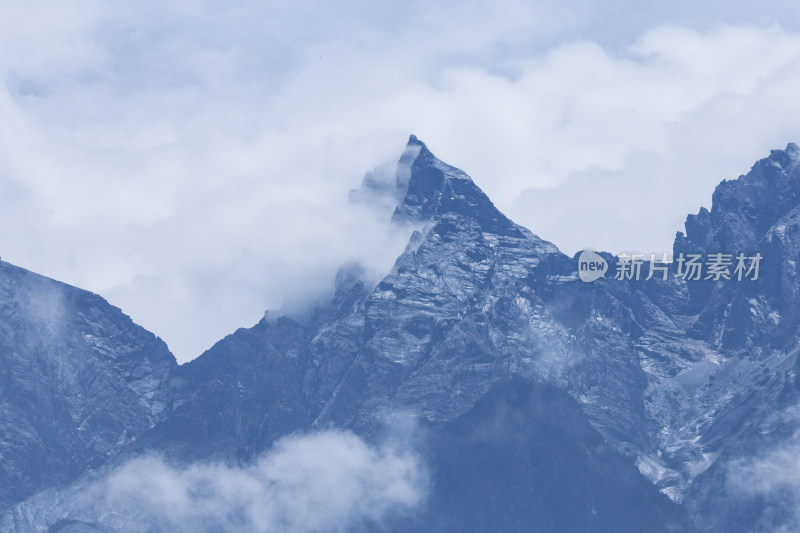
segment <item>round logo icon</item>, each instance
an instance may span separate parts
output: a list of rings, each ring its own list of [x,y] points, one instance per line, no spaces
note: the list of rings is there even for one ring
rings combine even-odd
[[[608,264],[605,259],[593,250],[582,250],[578,257],[578,272],[580,279],[584,282],[592,282],[600,278],[604,277],[608,269]]]

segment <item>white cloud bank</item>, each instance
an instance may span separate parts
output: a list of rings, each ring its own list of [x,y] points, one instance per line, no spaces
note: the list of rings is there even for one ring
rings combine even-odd
[[[347,193],[371,167],[398,158],[408,133],[417,133],[441,158],[469,172],[507,215],[569,252],[585,247],[666,252],[686,213],[708,203],[714,184],[744,172],[754,160],[800,137],[800,124],[794,111],[800,88],[800,25],[793,3],[772,2],[756,10],[746,4],[710,3],[692,13],[688,3],[642,9],[641,3],[559,2],[407,2],[369,6],[354,2],[325,6],[305,1],[286,6],[256,2],[80,2],[70,0],[4,4],[0,9],[0,255],[6,260],[102,294],[168,342],[180,361],[191,359],[231,330],[256,322],[264,310],[297,297],[312,297],[331,286],[336,266],[353,258],[385,272],[405,242],[366,210],[347,205]]]
[[[406,516],[424,503],[428,488],[427,474],[421,459],[401,439],[373,446],[347,431],[324,431],[311,434],[285,437],[249,467],[232,468],[217,464],[195,464],[176,468],[155,455],[129,461],[103,479],[71,493],[67,491],[55,499],[47,492],[26,502],[13,527],[18,531],[36,530],[58,523],[78,522],[100,526],[108,531],[123,532],[153,531],[197,533],[219,531],[234,533],[283,532],[342,532],[361,525],[374,526],[391,517]]]

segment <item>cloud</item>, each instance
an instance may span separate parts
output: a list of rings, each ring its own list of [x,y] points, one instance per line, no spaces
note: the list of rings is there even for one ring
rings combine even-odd
[[[351,1],[330,6],[309,2],[281,5],[239,1],[220,5],[200,0],[176,2],[40,2],[0,8],[0,253],[5,260],[99,293],[166,340],[181,361],[191,359],[231,330],[257,322],[265,309],[330,291],[337,265],[356,259],[374,270],[387,272],[406,239],[362,206],[348,204],[347,194],[368,170],[398,158],[408,133],[416,133],[443,159],[469,172],[507,215],[570,252],[585,247],[663,252],[686,214],[709,200],[713,184],[744,172],[755,159],[800,137],[791,109],[800,84],[798,17],[790,3],[771,2],[773,16],[754,25],[719,25],[720,16],[738,23],[752,20],[748,6],[680,12],[619,1],[611,7],[599,2],[400,2],[369,6]]]
[[[41,519],[50,524],[67,520],[99,525],[109,530],[125,532],[145,530],[185,532],[219,531],[234,532],[329,532],[346,531],[363,524],[374,526],[389,518],[407,515],[424,503],[428,486],[426,470],[420,459],[401,438],[373,446],[347,431],[323,431],[315,433],[285,437],[250,466],[238,467],[199,463],[177,467],[154,455],[132,460],[110,473],[105,479],[92,483],[59,504],[44,500],[33,500],[33,510],[22,513],[35,521],[26,527],[39,527]]]
[[[793,437],[777,445],[765,453],[755,457],[734,460],[727,466],[727,487],[734,495],[750,498],[763,498],[765,509],[760,521],[762,527],[767,527],[770,531],[787,532],[800,530],[800,433],[796,433]]]

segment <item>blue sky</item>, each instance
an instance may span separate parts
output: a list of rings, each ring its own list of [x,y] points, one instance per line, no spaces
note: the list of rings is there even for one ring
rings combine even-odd
[[[181,361],[190,359],[234,328],[255,323],[266,309],[313,298],[330,287],[337,264],[356,258],[376,270],[387,270],[404,241],[367,210],[347,205],[347,194],[368,171],[397,159],[410,132],[419,135],[439,157],[467,171],[506,214],[571,254],[582,247],[667,252],[686,215],[709,203],[714,184],[746,172],[754,161],[800,137],[796,95],[800,93],[800,14],[792,2],[517,2],[415,2],[371,4],[352,2],[110,2],[64,0],[3,3],[0,7],[0,255],[5,260],[99,293],[166,340]]]

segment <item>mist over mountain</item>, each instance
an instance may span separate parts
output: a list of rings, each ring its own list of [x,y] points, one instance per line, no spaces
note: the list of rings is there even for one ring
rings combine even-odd
[[[792,531],[799,523],[800,484],[794,473],[800,432],[799,350],[800,150],[794,143],[756,163],[747,175],[719,184],[709,209],[690,216],[676,237],[672,256],[731,254],[730,275],[738,254],[761,258],[757,279],[680,278],[673,262],[666,278],[643,279],[615,279],[622,259],[602,252],[609,274],[589,284],[578,279],[578,261],[502,214],[467,174],[437,159],[423,142],[411,135],[392,176],[369,174],[350,200],[370,204],[412,236],[389,273],[377,279],[357,263],[340,268],[331,299],[294,312],[268,312],[256,325],[233,332],[191,362],[178,366],[164,344],[101,298],[4,263],[0,264],[0,527],[9,531],[447,531]],[[155,488],[176,505],[153,506]],[[370,506],[359,505],[365,494],[373,495]]]

